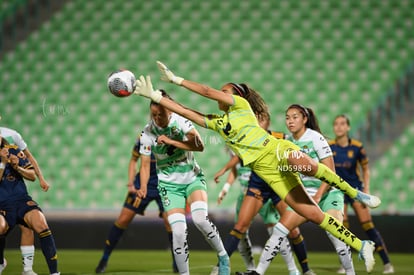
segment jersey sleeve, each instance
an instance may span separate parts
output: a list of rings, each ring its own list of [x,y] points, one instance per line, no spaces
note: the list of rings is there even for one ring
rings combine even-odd
[[[222,115],[214,114],[210,114],[205,117],[205,122],[206,128],[218,131],[223,128],[224,128],[225,120],[224,114]],[[250,108],[249,102],[241,97],[233,95],[233,99],[234,103],[229,107],[229,112],[240,110],[249,110]]]
[[[139,157],[140,155],[140,134],[136,139],[135,143],[132,149],[132,155],[135,157]]]
[[[15,137],[14,137],[16,145],[18,146],[20,150],[24,151],[27,147],[27,145],[23,138],[22,137],[18,132],[16,132]]]
[[[314,141],[315,150],[318,156],[319,160],[325,159],[325,158],[333,156],[332,150],[327,141],[320,133],[317,138]]]
[[[223,128],[224,125],[223,120],[223,115],[214,114],[210,114],[205,117],[205,122],[206,128],[213,130],[218,131],[218,129]]]
[[[183,117],[179,116],[178,122],[179,126],[186,135],[190,131],[195,128],[191,120],[187,119]]]
[[[369,161],[366,151],[362,144],[361,145],[359,148],[358,161],[359,161],[361,165],[366,165]]]
[[[278,139],[287,139],[287,135],[285,133],[281,132],[269,131],[272,136]]]
[[[152,142],[150,136],[150,135],[145,129],[141,134],[140,138],[140,143],[139,152],[141,155],[150,156],[151,156],[151,150]]]
[[[11,144],[16,144],[20,150],[25,151],[23,150],[27,149],[27,145],[23,138],[22,137],[17,131],[10,129],[9,130],[9,136],[2,136]]]

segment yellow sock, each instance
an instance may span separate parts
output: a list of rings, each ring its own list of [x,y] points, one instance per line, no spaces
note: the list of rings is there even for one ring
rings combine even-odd
[[[362,247],[362,241],[338,221],[338,220],[327,213],[324,213],[325,217],[321,224],[319,226],[330,233],[337,238],[347,244],[351,247],[358,251],[360,251]]]
[[[349,184],[330,169],[322,163],[318,163],[318,169],[315,175],[315,177],[342,191],[345,194],[354,199],[357,195],[358,191],[350,185]]]

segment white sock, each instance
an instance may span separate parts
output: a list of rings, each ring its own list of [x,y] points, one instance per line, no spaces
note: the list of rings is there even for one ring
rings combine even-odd
[[[355,275],[355,271],[352,259],[351,250],[349,246],[332,235],[328,232],[327,233],[327,234],[332,243],[335,248],[342,266],[344,269],[346,273],[344,274],[349,275]]]
[[[277,254],[280,250],[280,248],[284,240],[289,232],[287,228],[282,224],[279,221],[274,227],[272,235],[270,237],[266,243],[264,248],[260,257],[259,263],[256,269],[256,272],[260,274],[264,274],[273,259]]]
[[[238,246],[238,250],[246,266],[246,269],[249,270],[255,270],[255,266],[254,259],[252,253],[252,247],[250,239],[247,231],[243,238],[242,239],[241,238]]]
[[[280,249],[280,253],[282,257],[286,264],[289,271],[297,271],[298,269],[294,260],[291,248],[289,241],[287,237],[285,237],[285,238],[281,245]]]
[[[29,271],[33,269],[33,263],[34,259],[35,249],[34,245],[30,245],[32,246],[20,246],[21,253],[22,257],[23,269],[25,271]]]
[[[187,227],[185,215],[180,213],[175,213],[168,216],[168,220],[172,230],[173,240],[173,251],[175,260],[179,271],[181,275],[189,275],[189,255],[187,237]]]
[[[190,204],[192,219],[194,224],[198,229],[204,236],[206,240],[213,249],[216,250],[219,256],[223,256],[227,254],[216,226],[213,223],[208,217],[207,208],[207,203],[203,201],[197,201]]]

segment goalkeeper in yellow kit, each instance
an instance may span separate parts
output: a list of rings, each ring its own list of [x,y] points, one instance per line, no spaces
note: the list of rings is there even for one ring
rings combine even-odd
[[[304,189],[297,172],[306,175],[315,177],[342,191],[342,192],[372,208],[378,207],[381,203],[380,199],[372,195],[366,194],[352,187],[326,166],[313,160],[308,156],[300,151],[298,146],[287,140],[279,140],[273,137],[265,130],[259,126],[257,119],[265,108],[265,103],[259,94],[245,84],[227,83],[220,90],[176,76],[162,62],[157,62],[162,75],[161,79],[184,87],[191,91],[218,102],[218,107],[224,114],[213,114],[205,115],[162,96],[160,91],[153,89],[150,77],[141,76],[137,81],[135,93],[148,98],[203,127],[216,131],[236,155],[243,161],[243,165],[248,166],[266,182],[291,208],[308,220],[318,225],[359,252],[360,257],[365,261],[366,271],[371,272],[375,264],[375,260],[373,256],[374,244],[370,241],[362,241],[333,217],[322,211]],[[292,228],[288,221],[281,219],[275,226],[273,233],[276,237],[271,239],[283,240]],[[279,243],[267,243],[266,245],[271,252],[277,253],[279,249]]]

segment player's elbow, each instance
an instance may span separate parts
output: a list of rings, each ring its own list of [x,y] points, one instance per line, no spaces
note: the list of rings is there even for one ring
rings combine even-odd
[[[204,150],[204,145],[200,145],[202,146],[197,146],[196,151],[201,152],[205,151]]]
[[[205,147],[203,142],[202,141],[199,137],[196,137],[194,144],[194,151],[203,152]]]

